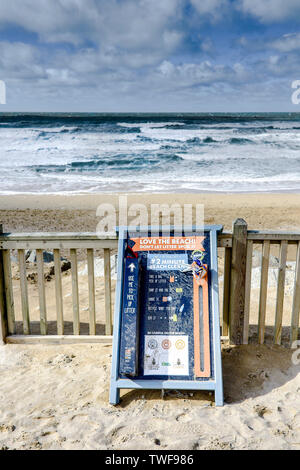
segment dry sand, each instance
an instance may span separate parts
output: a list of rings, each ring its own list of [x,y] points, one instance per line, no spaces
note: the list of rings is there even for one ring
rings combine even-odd
[[[206,392],[170,392],[162,399],[159,391],[123,391],[121,405],[114,407],[108,404],[111,351],[111,346],[100,345],[50,346],[32,346],[10,345],[0,347],[0,449],[153,449],[158,450],[187,449],[300,449],[300,385],[299,366],[293,366],[291,362],[291,352],[282,348],[252,345],[235,348],[228,348],[223,351],[224,386],[226,405],[222,408],[215,408],[213,401],[213,396]]]
[[[216,449],[267,448],[300,449],[300,365],[292,365],[291,352],[283,347],[261,346],[251,344],[242,348],[224,349],[223,353],[226,406],[220,410],[213,406],[213,397],[207,393],[169,393],[162,401],[159,392],[125,392],[120,406],[115,408],[108,405],[109,374],[112,347],[103,345],[43,346],[26,346],[8,345],[0,348],[0,448],[84,449]],[[183,203],[205,204],[205,223],[222,223],[225,229],[230,229],[234,218],[243,217],[251,229],[300,230],[300,195],[294,194],[233,194],[181,194],[177,195],[129,195],[128,203]],[[6,231],[94,231],[99,220],[96,216],[96,206],[102,202],[117,203],[117,195],[67,196],[26,196],[0,197],[0,220]],[[80,253],[79,275],[81,332],[88,333],[88,300],[84,253]],[[66,333],[72,333],[71,277],[68,271],[63,276],[64,309]],[[96,277],[97,333],[104,334],[104,318],[103,277]],[[56,334],[54,280],[49,280],[46,289],[50,333]],[[29,299],[34,333],[38,333],[38,295],[36,283],[29,285]],[[271,336],[274,320],[276,287],[271,286],[268,297],[267,330]],[[19,333],[21,330],[20,287],[15,266],[14,290]],[[250,324],[257,325],[258,288],[253,285]],[[287,285],[288,295],[285,300],[284,327],[290,324],[291,302],[292,298]],[[222,254],[220,250],[220,287],[222,292]],[[252,341],[255,341],[256,326],[252,326]],[[290,249],[289,260],[295,260],[295,253]],[[276,250],[271,255],[277,256]]]
[[[246,220],[250,229],[300,230],[300,194],[278,194],[274,193],[260,194],[222,194],[197,193],[193,194],[128,194],[128,206],[134,203],[144,204],[149,208],[150,204],[203,204],[205,211],[205,222],[209,224],[223,224],[225,229],[231,229],[233,220],[240,216]],[[108,203],[118,206],[118,194],[92,194],[67,196],[59,195],[24,195],[0,196],[0,222],[4,224],[4,231],[95,231],[99,220],[96,216],[96,210],[99,204]]]

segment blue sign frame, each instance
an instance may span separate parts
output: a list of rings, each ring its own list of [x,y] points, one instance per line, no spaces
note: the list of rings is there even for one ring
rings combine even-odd
[[[217,244],[217,235],[222,229],[222,225],[213,225],[197,229],[201,233],[209,232],[210,254],[210,291],[211,330],[210,332],[213,344],[212,359],[214,370],[213,377],[205,380],[193,380],[149,378],[143,378],[125,377],[120,374],[120,357],[122,338],[121,339],[122,316],[122,308],[124,293],[125,250],[128,237],[128,231],[142,232],[147,233],[151,231],[151,227],[145,227],[137,229],[130,227],[119,227],[118,256],[118,271],[116,289],[113,342],[112,362],[110,392],[110,398],[109,400],[112,405],[117,405],[120,400],[120,389],[154,389],[169,390],[173,389],[190,390],[207,390],[215,392],[215,402],[216,406],[223,406],[224,402],[223,391],[220,327],[218,277]],[[163,226],[160,230],[164,230]]]

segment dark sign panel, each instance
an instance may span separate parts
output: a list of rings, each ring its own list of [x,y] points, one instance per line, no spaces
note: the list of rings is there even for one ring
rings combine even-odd
[[[110,402],[115,405],[119,400],[119,389],[124,388],[199,389],[216,390],[216,405],[223,405],[223,396],[221,362],[217,272],[217,233],[221,226],[206,227],[201,235],[193,234],[186,236],[142,236],[137,233],[129,236],[126,228],[120,232],[119,249],[118,282],[116,296],[114,340]]]

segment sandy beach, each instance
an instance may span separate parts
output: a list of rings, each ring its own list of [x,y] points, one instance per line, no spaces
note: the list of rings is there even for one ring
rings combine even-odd
[[[224,225],[224,229],[231,230],[232,222],[238,217],[242,217],[247,221],[249,229],[300,230],[300,194],[278,193],[232,193],[148,194],[143,193],[139,194],[127,193],[128,206],[137,202],[145,205],[150,209],[150,204],[172,204],[177,203],[182,204],[204,204],[205,223],[210,224],[216,223]],[[4,231],[95,231],[99,220],[96,216],[96,210],[99,204],[106,203],[113,204],[117,209],[119,194],[114,194],[40,195],[18,195],[0,196],[0,220],[4,227]]]
[[[7,449],[243,449],[300,449],[300,429],[299,396],[300,386],[299,365],[292,365],[290,349],[271,346],[276,290],[276,279],[270,284],[266,325],[271,335],[264,346],[255,345],[258,306],[259,274],[254,271],[250,322],[253,326],[251,345],[235,348],[223,345],[225,408],[215,409],[213,396],[208,393],[170,392],[162,399],[159,392],[123,392],[121,405],[115,408],[108,404],[111,351],[111,345],[32,346],[7,345],[0,348],[0,448]],[[300,194],[220,194],[128,195],[128,205],[137,202],[146,204],[159,203],[204,204],[206,224],[220,223],[230,231],[233,219],[243,217],[252,229],[300,230]],[[99,220],[96,216],[96,207],[103,202],[117,204],[118,195],[37,196],[0,196],[1,220],[5,232],[58,231],[94,231]],[[88,301],[85,252],[81,252],[79,260],[79,287],[81,332],[88,334]],[[100,252],[97,256],[96,300],[97,334],[104,334],[104,308],[103,271]],[[67,271],[63,274],[64,310],[66,333],[72,333],[71,274]],[[54,280],[50,275],[46,287],[46,293],[50,334],[56,334]],[[38,292],[35,280],[28,284],[33,332],[38,333],[39,323]],[[17,265],[13,263],[14,288],[17,325],[21,333],[21,300]],[[290,325],[291,291],[286,297],[283,325]],[[223,255],[220,249],[220,292],[222,292],[222,269]],[[114,253],[112,253],[112,289],[115,289]],[[259,248],[252,268],[260,270]],[[292,284],[294,266],[290,265],[290,278]],[[295,260],[295,254],[291,249],[288,259]],[[272,259],[276,267],[276,252]],[[34,270],[34,264],[26,268]]]
[[[0,371],[1,375],[0,396],[0,449],[112,449],[184,450],[283,449],[300,450],[300,393],[299,367],[291,364],[291,352],[282,348],[252,345],[235,348],[224,348],[223,353],[223,367],[225,402],[224,408],[215,408],[212,394],[169,391],[162,399],[160,391],[129,391],[122,393],[122,401],[118,407],[108,405],[111,352],[111,347],[103,345],[39,346],[9,345],[0,348]]]

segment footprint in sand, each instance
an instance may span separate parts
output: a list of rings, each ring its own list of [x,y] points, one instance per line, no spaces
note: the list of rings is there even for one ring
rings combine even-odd
[[[254,411],[258,414],[259,417],[264,418],[264,415],[270,413],[272,413],[273,412],[266,407],[262,405],[257,405],[254,407]]]

